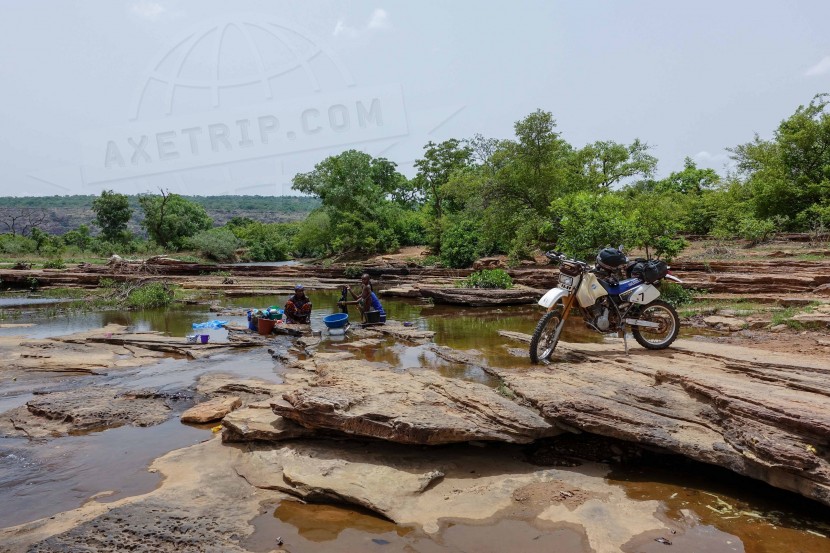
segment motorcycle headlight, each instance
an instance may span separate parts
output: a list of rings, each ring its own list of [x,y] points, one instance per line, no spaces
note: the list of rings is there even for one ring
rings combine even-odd
[[[560,275],[559,280],[560,283],[566,286],[571,286],[573,283],[573,277],[571,276],[564,275]]]

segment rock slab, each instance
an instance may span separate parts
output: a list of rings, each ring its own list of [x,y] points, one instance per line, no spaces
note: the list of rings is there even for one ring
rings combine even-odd
[[[398,443],[435,445],[475,440],[525,443],[560,433],[535,411],[502,396],[493,389],[478,383],[446,378],[430,371],[397,372],[387,365],[351,359],[329,360],[312,358],[317,379],[310,384],[284,394],[283,399],[271,403],[275,413],[306,428],[327,430],[353,435],[376,438]]]

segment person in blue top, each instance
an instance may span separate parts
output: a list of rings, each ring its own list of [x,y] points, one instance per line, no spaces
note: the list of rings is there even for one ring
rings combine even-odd
[[[338,302],[344,305],[351,304],[355,304],[361,313],[364,321],[370,320],[366,313],[373,312],[379,312],[379,323],[386,323],[386,314],[376,294],[375,294],[368,274],[363,274],[361,279],[362,285],[362,290],[360,296],[355,295],[353,291],[349,287],[349,291],[355,300],[353,301],[344,301]]]

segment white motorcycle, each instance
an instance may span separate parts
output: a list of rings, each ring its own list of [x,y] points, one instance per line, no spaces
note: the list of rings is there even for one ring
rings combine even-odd
[[[555,349],[567,319],[574,308],[579,308],[588,328],[601,333],[617,332],[624,337],[626,354],[628,352],[626,332],[628,326],[639,345],[656,351],[669,347],[677,337],[680,325],[679,317],[673,306],[659,298],[660,292],[656,285],[664,278],[679,283],[683,282],[672,275],[664,262],[656,260],[639,260],[629,263],[620,245],[620,249],[604,248],[597,257],[597,264],[593,267],[581,261],[570,259],[558,252],[546,252],[546,257],[560,264],[559,285],[546,293],[538,303],[547,310],[537,324],[530,343],[530,359],[534,364],[548,360]]]

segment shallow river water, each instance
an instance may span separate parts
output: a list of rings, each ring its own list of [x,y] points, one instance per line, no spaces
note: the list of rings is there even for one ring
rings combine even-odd
[[[667,551],[830,552],[830,509],[721,469],[675,459],[672,465],[614,466],[606,481],[622,488],[631,499],[659,500],[669,520],[685,521],[689,529],[669,547],[650,538],[636,545],[635,552]],[[146,470],[151,461],[167,452],[211,438],[211,428],[183,425],[176,416],[162,424],[146,428],[124,427],[41,442],[0,438],[0,527],[12,526],[75,508],[97,495],[100,502],[145,493],[157,486],[160,478]],[[583,532],[566,525],[541,526],[525,520],[447,521],[438,536],[430,536],[417,529],[403,527],[358,510],[328,505],[304,505],[293,501],[271,506],[252,522],[256,530],[245,544],[253,551],[272,551],[277,536],[292,544],[291,552],[308,551],[547,551],[568,552],[589,551]],[[489,365],[520,368],[530,363],[520,352],[527,347],[498,336],[498,329],[531,333],[540,314],[536,306],[493,308],[461,308],[429,305],[416,300],[383,300],[389,319],[411,322],[415,327],[435,331],[435,343],[463,350],[476,350]],[[35,387],[6,384],[0,390],[0,413],[25,404],[36,390],[51,390],[92,385],[158,389],[171,392],[187,392],[201,373],[219,372],[280,382],[284,367],[263,349],[199,360],[165,359],[151,366],[115,371],[102,376],[44,377]],[[30,327],[0,328],[0,335],[54,336],[92,329],[113,323],[182,337],[192,332],[190,324],[219,318],[242,324],[244,310],[279,303],[285,298],[250,297],[213,298],[225,307],[240,308],[236,315],[218,317],[204,305],[184,305],[164,310],[67,313],[49,317],[37,306],[18,296],[3,296],[0,303],[20,310],[3,322],[34,324]],[[389,362],[395,370],[422,369],[440,371],[443,375],[496,385],[495,380],[479,368],[446,362],[424,346],[409,347],[389,340],[381,347],[357,352],[369,360]],[[315,305],[312,326],[323,329],[321,318],[333,312],[338,293],[311,293]],[[603,336],[586,332],[579,320],[573,320],[563,336],[567,342],[601,341]],[[225,341],[227,331],[211,330],[211,341]],[[185,399],[175,406],[178,413],[192,404]],[[320,348],[336,349],[332,342]]]

